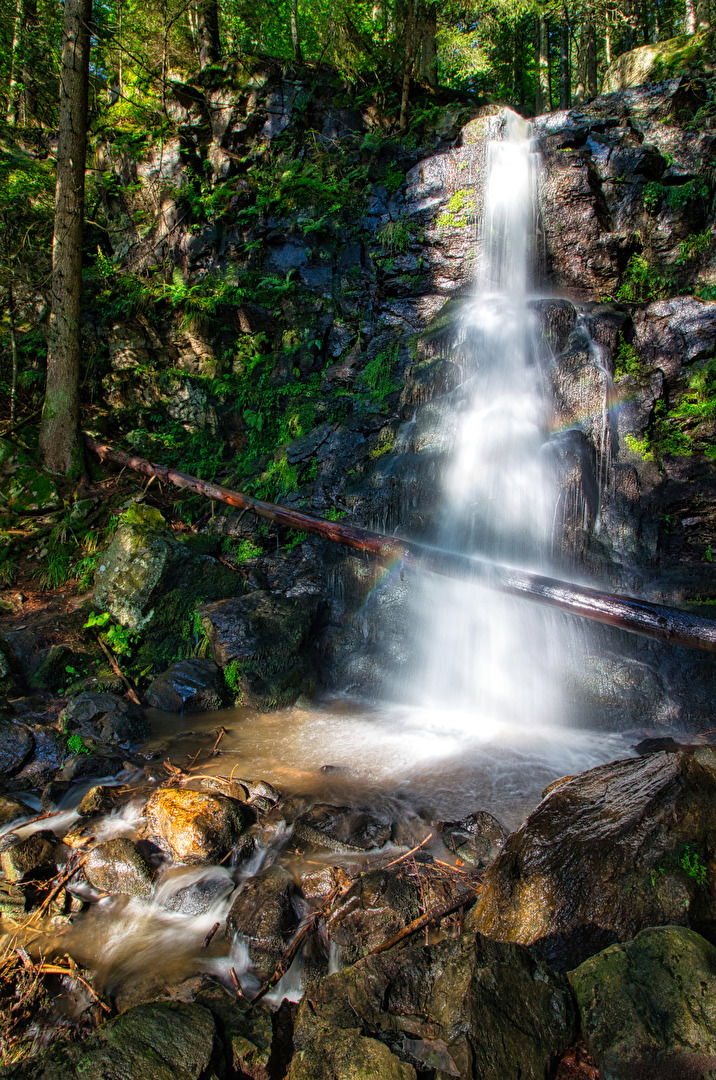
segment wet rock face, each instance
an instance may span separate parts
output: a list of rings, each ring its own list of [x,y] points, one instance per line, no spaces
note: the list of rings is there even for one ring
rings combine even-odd
[[[480,900],[469,917],[471,927],[497,940],[521,942],[559,971],[573,967],[611,943],[628,940],[645,927],[672,924],[689,925],[711,935],[716,925],[716,910],[711,899],[713,838],[716,821],[716,751],[705,747],[692,752],[660,753],[608,764],[589,771],[553,791],[528,818],[524,826],[509,837],[500,856],[487,871]]]
[[[295,891],[292,879],[280,866],[274,866],[258,876],[248,879],[243,885],[230,910],[226,924],[226,936],[230,939],[239,934],[248,944],[251,962],[259,979],[263,983],[274,974],[290,936],[297,926],[297,920],[292,901]]]
[[[469,1080],[500,1080],[514,1076],[543,1080],[551,1062],[575,1040],[576,1014],[568,982],[537,962],[520,946],[499,944],[478,935],[467,934],[437,945],[396,948],[385,954],[367,958],[309,990],[300,1007],[295,1030],[296,1053],[288,1076],[295,1080],[311,1077],[345,1079],[354,1076],[342,1051],[345,1036],[355,1044],[358,1031],[371,1035],[359,1041],[376,1054],[381,1043],[391,1051],[390,1069],[385,1075],[410,1076],[406,1066],[422,1071],[435,1067],[441,1076],[459,1076]],[[380,1075],[366,1070],[365,1077]]]
[[[95,739],[125,747],[134,745],[149,737],[150,731],[149,725],[141,708],[126,699],[112,694],[87,692],[77,696],[66,706],[61,715],[61,719],[69,730],[84,733]]]
[[[131,840],[124,838],[115,838],[96,846],[91,852],[84,865],[85,876],[92,886],[104,892],[145,898],[150,895],[152,888],[152,876],[148,865]]]
[[[716,948],[693,931],[683,927],[667,926],[640,931],[634,940],[623,945],[615,945],[586,961],[568,975],[580,1009],[582,1031],[590,1051],[599,1065],[602,1075],[628,1080],[632,1077],[653,1076],[695,1078],[711,1075],[716,1067]]]
[[[202,623],[210,639],[213,658],[224,670],[231,665],[231,677],[237,702],[259,708],[272,708],[293,703],[313,674],[312,660],[306,646],[318,609],[318,597],[304,595],[291,599],[257,590],[246,596],[204,605],[201,609]]]
[[[656,218],[645,204],[646,184],[657,182],[678,186],[692,181],[713,154],[716,137],[710,130],[688,131],[675,118],[693,114],[699,104],[689,99],[688,87],[678,79],[598,98],[585,106],[536,118],[534,129],[545,159],[541,204],[543,225],[550,269],[561,288],[590,299],[615,294],[630,256],[641,250],[644,236],[649,238],[653,255],[676,263],[679,246],[688,235],[703,228],[706,220],[706,205],[696,197],[676,214],[665,204],[656,207]]]
[[[223,797],[185,789],[159,788],[149,799],[146,810],[149,831],[168,847],[174,859],[184,862],[195,863],[218,862],[228,854],[242,830],[244,822],[240,805],[233,800]]]
[[[148,704],[163,711],[186,713],[208,711],[220,708],[222,703],[222,681],[218,667],[213,661],[195,658],[177,662],[150,684],[146,696]]]
[[[18,771],[33,752],[34,741],[31,733],[26,726],[4,716],[0,716],[0,776],[7,777]]]

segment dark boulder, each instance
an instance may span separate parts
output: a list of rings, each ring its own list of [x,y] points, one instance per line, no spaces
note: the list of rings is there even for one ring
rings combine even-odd
[[[149,737],[150,731],[149,725],[141,708],[124,698],[108,693],[85,692],[72,699],[62,712],[60,718],[67,728],[86,734],[95,739],[125,747],[134,745]]]
[[[288,705],[295,701],[313,676],[313,668],[309,650],[310,635],[318,609],[318,597],[305,595],[292,599],[257,590],[249,595],[202,605],[201,612],[202,624],[210,640],[213,657],[223,669],[237,702],[263,709]]]
[[[57,845],[55,836],[47,830],[39,830],[22,839],[12,836],[6,839],[4,849],[0,855],[0,865],[6,879],[12,883],[33,879],[39,877],[46,876],[46,872],[55,866]]]
[[[382,847],[391,840],[391,824],[364,810],[326,804],[317,804],[294,821],[294,836],[303,842],[337,851],[365,851]]]
[[[227,917],[226,936],[230,939],[239,934],[246,939],[252,964],[260,981],[264,982],[272,976],[277,967],[287,943],[297,924],[296,916],[292,902],[295,890],[292,878],[280,866],[272,866],[265,872],[246,881],[237,896]]]
[[[222,860],[229,852],[242,831],[245,821],[240,805],[232,799],[187,789],[161,788],[154,792],[148,801],[146,811],[149,832],[168,848],[175,860],[191,863],[207,863]]]
[[[148,704],[153,707],[168,712],[197,712],[214,710],[220,708],[222,704],[221,679],[219,669],[213,661],[197,658],[178,661],[151,683],[147,690],[146,696]]]
[[[716,926],[716,913],[711,896],[716,815],[716,748],[702,747],[692,752],[665,752],[606,764],[583,774],[555,789],[508,839],[501,854],[486,873],[481,897],[469,919],[473,927],[498,941],[518,941],[562,971],[575,966],[613,942],[629,940],[645,927],[669,924],[690,925],[710,935]]]
[[[371,956],[309,989],[300,1007],[295,1028],[295,1053],[288,1080],[347,1080],[389,1076],[404,1079],[434,1068],[438,1077],[458,1076],[466,1080],[500,1080],[519,1076],[526,1080],[543,1080],[553,1062],[576,1038],[576,1010],[567,980],[535,961],[524,947],[497,943],[478,935],[466,934],[430,947],[418,945],[395,948],[380,956]]]
[[[361,876],[332,909],[326,921],[326,930],[329,941],[340,949],[341,959],[346,963],[353,963],[372,949],[390,939],[421,914],[422,895],[420,885],[400,867],[389,869],[368,871]],[[426,894],[426,903],[431,903]]]
[[[496,818],[485,811],[479,811],[457,822],[440,823],[438,828],[446,848],[464,863],[481,868],[486,866],[494,860],[502,848],[507,837],[507,832]]]

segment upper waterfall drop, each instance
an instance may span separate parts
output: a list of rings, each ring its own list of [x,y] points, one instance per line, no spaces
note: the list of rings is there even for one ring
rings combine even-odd
[[[548,566],[556,492],[547,453],[548,407],[544,373],[549,358],[527,298],[532,279],[537,212],[537,160],[528,123],[509,111],[500,116],[498,132],[486,147],[475,293],[465,304],[460,333],[463,380],[457,391],[445,399],[446,422],[452,429],[452,451],[442,477],[442,505],[437,544],[442,550],[477,555],[503,563],[541,571]],[[488,738],[497,727],[555,723],[561,713],[560,688],[563,649],[554,614],[478,585],[425,574],[416,581],[413,615],[416,638],[410,677],[401,679],[398,696],[440,714],[440,725]]]

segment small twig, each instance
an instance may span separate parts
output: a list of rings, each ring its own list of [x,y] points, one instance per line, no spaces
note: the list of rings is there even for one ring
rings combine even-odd
[[[426,845],[433,835],[432,831],[421,843],[405,853],[398,858],[380,868],[383,870],[394,866],[413,855],[416,852]]]
[[[462,875],[467,875],[467,871],[461,869],[457,867],[437,859],[434,859],[434,863],[439,866],[444,867],[454,872],[458,873]]]
[[[226,732],[224,727],[221,727],[217,738],[209,754],[210,757],[214,756],[216,752],[218,746],[221,740]]]
[[[237,997],[243,997],[243,993],[235,970],[232,966],[230,969],[230,974],[235,990]]]
[[[212,927],[208,933],[203,941],[201,948],[205,949],[208,947],[219,928],[221,924],[217,921]]]
[[[84,864],[88,858],[91,852],[87,852],[74,864],[64,872],[58,880],[55,886],[50,892],[38,909],[32,915],[30,921],[44,913],[65,885]]]
[[[98,635],[97,640],[113,671],[122,681],[126,687],[127,693],[131,700],[138,705],[142,705],[136,690],[122,671],[107,647]]]
[[[481,890],[481,885],[463,894],[457,899],[432,909],[409,924],[393,937],[372,949],[368,955],[374,955],[388,950],[405,938],[420,930],[425,926],[438,921],[456,911],[470,900],[475,898]]]

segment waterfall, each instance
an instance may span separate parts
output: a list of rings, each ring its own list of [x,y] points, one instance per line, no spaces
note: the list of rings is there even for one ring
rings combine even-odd
[[[536,225],[538,159],[532,145],[528,123],[509,111],[499,119],[498,137],[488,143],[482,193],[483,213],[479,236],[475,295],[465,304],[461,330],[464,379],[450,403],[454,447],[442,479],[442,511],[437,546],[446,551],[478,554],[505,564],[546,571],[557,493],[546,452],[548,406],[544,372],[548,358],[535,314],[527,303],[533,268]],[[409,675],[394,688],[398,697],[431,711],[442,725],[489,736],[496,726],[553,724],[560,716],[560,674],[564,659],[553,613],[476,585],[424,573],[416,583],[411,615],[416,638]]]

